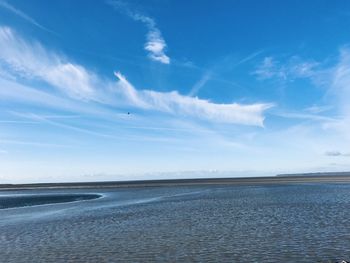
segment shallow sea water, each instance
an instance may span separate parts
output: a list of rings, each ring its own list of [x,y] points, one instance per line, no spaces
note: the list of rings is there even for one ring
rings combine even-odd
[[[350,184],[297,184],[299,185],[215,186],[160,187],[116,189],[9,191],[0,192],[0,200],[5,208],[5,197],[11,195],[43,195],[102,194],[101,198],[64,203],[47,204],[34,206],[0,209],[0,262],[198,262],[335,262],[339,260],[350,260]]]

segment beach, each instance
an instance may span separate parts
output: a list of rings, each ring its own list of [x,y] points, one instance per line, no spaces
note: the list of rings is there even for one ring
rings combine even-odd
[[[71,200],[72,202],[41,204],[0,209],[0,262],[181,262],[334,262],[350,258],[349,242],[350,222],[347,215],[350,203],[350,185],[346,178],[337,178],[333,181],[329,178],[277,178],[271,178],[223,179],[181,180],[174,182],[154,181],[146,187],[145,183],[110,185],[103,183],[93,187],[92,183],[66,187],[62,184],[52,187],[22,186],[0,192],[0,201],[3,205],[9,196],[30,196],[91,197],[91,199]]]

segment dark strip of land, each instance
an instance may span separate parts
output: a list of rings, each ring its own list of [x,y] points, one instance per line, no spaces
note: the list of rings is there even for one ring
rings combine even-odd
[[[91,182],[58,183],[46,183],[24,184],[0,184],[0,190],[14,190],[37,189],[65,189],[72,188],[70,189],[101,188],[147,187],[174,186],[205,185],[255,185],[288,184],[311,183],[350,183],[350,176],[343,173],[328,175],[286,175],[282,176],[260,177],[224,178],[207,178],[185,179],[152,180],[128,181]]]

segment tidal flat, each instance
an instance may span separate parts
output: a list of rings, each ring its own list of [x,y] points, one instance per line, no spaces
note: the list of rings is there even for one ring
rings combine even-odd
[[[0,262],[192,262],[333,262],[350,259],[350,221],[348,215],[350,207],[350,184],[345,183],[344,179],[333,181],[282,182],[274,183],[218,183],[186,184],[159,185],[116,187],[111,186],[105,187],[98,186],[61,188],[24,188],[8,189],[0,192],[0,202],[3,209],[0,209]],[[17,207],[6,205],[13,196],[48,196],[53,201],[52,197],[73,197],[72,202],[50,202]],[[77,196],[94,198],[73,199]]]

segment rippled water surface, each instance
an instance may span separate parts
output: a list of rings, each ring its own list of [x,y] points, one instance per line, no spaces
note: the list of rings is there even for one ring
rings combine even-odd
[[[0,262],[148,262],[152,261],[203,262],[335,262],[341,259],[350,260],[350,185],[314,184],[298,185],[252,186],[202,186],[113,189],[17,191],[13,192],[5,191],[0,193],[0,202],[4,208],[8,196],[22,194],[57,196],[83,194],[102,194],[101,198],[64,203],[44,204],[33,206],[0,209]]]

